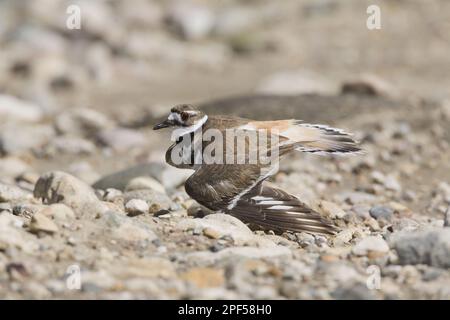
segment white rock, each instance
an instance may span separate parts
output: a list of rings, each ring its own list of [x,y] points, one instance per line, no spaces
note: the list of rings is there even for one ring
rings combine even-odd
[[[5,184],[4,183],[0,183],[0,202],[9,202],[14,201],[23,200],[31,198],[31,194],[30,194],[22,189],[13,185]]]
[[[43,214],[38,212],[39,213],[34,214],[31,220],[29,227],[30,227],[30,231],[36,233],[43,232],[51,234],[58,232],[58,228],[56,224],[53,221]]]
[[[126,203],[125,208],[126,212],[130,215],[134,216],[135,215],[144,214],[149,212],[149,206],[146,201],[139,199],[132,199]]]
[[[127,185],[124,191],[131,191],[144,189],[148,189],[153,190],[160,193],[166,193],[164,186],[156,180],[150,177],[139,177],[132,179]]]
[[[15,157],[6,157],[4,158],[0,158],[0,175],[3,177],[10,177],[14,178],[28,171],[32,171],[29,165],[20,159]]]
[[[52,127],[47,125],[31,125],[18,127],[14,125],[8,124],[0,130],[0,148],[4,153],[11,154],[24,152],[33,149],[38,149],[48,143],[55,133]]]
[[[142,147],[146,145],[147,141],[144,135],[138,131],[130,129],[122,128],[114,128],[116,129],[104,130],[98,133],[97,138],[103,145],[110,147],[114,150],[119,152],[123,152],[128,150],[134,147]]]
[[[366,255],[371,252],[387,253],[389,251],[389,247],[385,240],[380,237],[376,236],[371,236],[364,238],[360,241],[353,247],[352,252],[357,255]]]
[[[43,113],[41,109],[37,106],[29,102],[24,101],[12,96],[0,94],[0,118],[2,121],[4,123],[12,121],[31,122],[36,122],[40,121],[43,117]]]
[[[71,134],[77,136],[89,136],[101,130],[108,129],[114,127],[114,122],[105,115],[97,111],[91,109],[85,108],[77,108],[60,114],[56,117],[55,122],[55,127],[58,132],[62,134]]]

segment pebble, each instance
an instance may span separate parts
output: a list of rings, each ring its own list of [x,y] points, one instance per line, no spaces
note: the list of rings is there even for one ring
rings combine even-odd
[[[378,205],[371,208],[369,211],[370,216],[378,220],[379,219],[384,219],[389,221],[392,220],[394,212],[392,208],[386,206],[382,206]]]
[[[125,188],[125,191],[132,191],[146,189],[154,190],[155,191],[164,194],[166,193],[164,186],[159,182],[153,178],[151,177],[136,177],[138,178],[133,178],[127,185]]]
[[[39,150],[51,140],[55,134],[55,133],[52,127],[48,125],[33,125],[21,126],[19,131],[16,126],[8,124],[8,125],[0,130],[0,151],[7,154],[21,154],[33,150]]]
[[[31,232],[36,233],[45,232],[43,233],[53,234],[57,232],[58,232],[58,228],[56,224],[50,219],[45,215],[39,212],[35,214],[34,214],[31,220],[29,227]]]
[[[380,237],[374,236],[369,236],[361,240],[353,247],[352,252],[356,255],[364,256],[367,255],[372,252],[376,253],[380,253],[383,254],[389,252],[389,247],[386,241]]]
[[[105,190],[109,188],[114,188],[123,191],[126,187],[129,182],[135,178],[137,178],[145,176],[149,176],[153,177],[159,181],[161,181],[162,173],[167,166],[163,165],[159,163],[147,163],[134,166],[108,175],[102,178],[93,184],[94,189],[100,189]]]
[[[11,202],[29,199],[31,198],[31,194],[27,192],[20,188],[13,185],[5,184],[0,182],[0,202]]]
[[[443,268],[450,268],[450,228],[440,228],[424,231],[403,231],[392,235],[390,242],[392,247],[396,250],[400,264],[405,265],[412,264],[410,265],[423,264]]]
[[[147,213],[149,212],[149,206],[146,201],[139,199],[132,199],[127,202],[126,201],[125,208],[126,212],[131,216],[134,216]]]
[[[114,126],[114,122],[105,115],[92,109],[86,108],[78,108],[64,112],[56,116],[54,125],[58,133],[76,136],[89,137],[101,130],[109,129]]]
[[[2,123],[15,122],[39,122],[43,117],[43,113],[42,109],[38,106],[30,102],[19,99],[16,97],[8,95],[0,94],[0,119],[2,119]]]
[[[136,147],[144,147],[147,142],[147,140],[143,134],[138,131],[130,129],[122,128],[115,128],[101,131],[97,134],[97,138],[100,143],[111,148],[117,152],[124,152]]]

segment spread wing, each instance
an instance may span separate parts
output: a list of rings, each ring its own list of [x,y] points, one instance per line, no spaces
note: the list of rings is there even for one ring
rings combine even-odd
[[[270,176],[271,172],[262,170],[257,165],[206,165],[199,168],[185,183],[186,192],[196,201],[212,210],[219,211],[232,215],[245,222],[264,229],[280,232],[286,231],[315,233],[320,234],[333,234],[337,230],[334,226],[302,202],[296,197],[278,189],[263,185],[263,181]]]

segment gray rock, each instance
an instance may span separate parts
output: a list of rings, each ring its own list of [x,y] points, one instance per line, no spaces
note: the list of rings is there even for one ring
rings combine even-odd
[[[385,219],[389,221],[393,218],[393,216],[394,212],[392,208],[385,206],[378,205],[371,208],[369,211],[370,216],[378,220],[379,219]]]
[[[0,202],[11,202],[29,199],[31,198],[31,194],[16,186],[8,184],[5,184],[0,182]]]
[[[394,233],[390,240],[391,247],[396,250],[399,259],[399,263],[404,265],[411,264],[425,264],[442,268],[450,268],[450,228],[444,228],[442,229],[434,229],[425,231],[405,232]]]
[[[114,127],[114,122],[103,114],[91,109],[85,108],[78,108],[62,113],[56,117],[55,122],[55,127],[59,134],[71,134],[75,136],[85,136],[83,137],[91,136],[96,133],[96,132]]]
[[[148,163],[144,164],[141,164],[113,173],[102,178],[93,184],[94,189],[100,189],[105,190],[109,188],[113,188],[124,191],[127,185],[132,179],[145,176],[150,176],[160,181],[161,181],[162,177],[162,173],[167,166],[159,163]]]
[[[361,256],[369,254],[370,252],[379,253],[386,253],[389,251],[389,247],[385,240],[380,237],[376,236],[371,236],[364,238],[361,240],[353,247],[352,252],[357,255],[361,255]]]
[[[20,159],[15,157],[6,157],[0,159],[0,175],[3,177],[8,177],[15,178],[24,173],[31,170],[30,166],[26,163]]]
[[[62,203],[72,208],[78,215],[82,215],[86,209],[89,213],[95,215],[105,210],[104,206],[98,199],[93,189],[88,185],[71,175],[64,172],[56,171],[46,173],[41,176],[36,184],[34,191],[34,196],[37,198],[42,198],[46,204]],[[93,210],[97,212],[90,212]]]
[[[18,128],[14,125],[8,125],[0,129],[0,151],[1,151],[7,154],[13,154],[20,153],[34,149],[39,149],[49,142],[55,133],[51,126],[45,125],[22,126]]]
[[[146,201],[139,199],[133,199],[128,201],[125,205],[125,209],[127,213],[131,216],[133,216],[148,213],[149,211],[149,206]]]
[[[77,137],[63,136],[53,138],[50,142],[45,148],[46,153],[53,156],[60,154],[60,153],[77,155],[82,154],[90,154],[95,152],[96,146],[91,141],[81,138]]]
[[[143,134],[135,130],[123,128],[116,128],[112,129],[104,130],[97,134],[97,138],[100,143],[104,145],[109,147],[118,152],[123,152],[135,147],[142,147],[147,144],[147,140]]]
[[[344,192],[337,195],[338,202],[343,202],[345,201],[349,203],[354,205],[357,204],[368,204],[373,203],[377,201],[377,197],[371,194],[362,192]]]
[[[147,189],[142,190],[137,190],[124,193],[124,202],[126,203],[131,200],[136,199],[144,200],[152,210],[150,211],[157,211],[163,209],[168,209],[172,208],[173,204],[169,197],[165,194],[160,193]]]
[[[75,218],[75,214],[73,210],[71,208],[64,204],[60,203],[55,203],[57,204],[51,204],[53,205],[43,207],[39,212],[40,213],[48,217],[52,217],[54,220],[59,221],[66,221],[70,219],[74,219]]]
[[[167,167],[163,172],[161,177],[161,181],[164,186],[167,190],[170,190],[176,188],[184,183],[189,176],[193,174],[193,170],[187,169],[181,169],[173,167]]]
[[[43,112],[40,107],[29,102],[24,101],[12,96],[0,94],[0,117],[3,123],[12,122],[39,122],[43,117]]]
[[[35,214],[34,214],[31,220],[29,227],[31,232],[36,233],[45,232],[43,233],[53,234],[57,232],[58,232],[58,228],[56,224],[50,219],[45,215],[39,212]]]
[[[132,191],[146,189],[153,190],[160,193],[166,193],[164,186],[155,179],[150,177],[144,177],[146,176],[142,177],[138,177],[131,180],[127,185],[125,189],[125,191]]]

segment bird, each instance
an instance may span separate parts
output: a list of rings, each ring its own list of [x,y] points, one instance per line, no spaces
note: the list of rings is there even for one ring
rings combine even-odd
[[[178,168],[193,169],[193,173],[185,182],[186,193],[198,203],[215,212],[229,214],[253,227],[277,233],[290,232],[304,232],[312,234],[333,235],[340,231],[333,223],[293,195],[274,186],[266,180],[278,171],[278,160],[295,151],[317,154],[353,154],[362,152],[359,144],[351,135],[343,130],[324,125],[306,123],[300,120],[291,119],[285,120],[259,121],[234,116],[216,115],[207,115],[200,109],[190,104],[180,104],[172,107],[167,118],[153,127],[154,130],[172,128],[172,144],[166,152],[165,159],[168,164]],[[206,150],[211,148],[211,142],[215,142],[213,157],[219,155],[222,161],[210,161],[201,157]],[[266,152],[265,162],[258,157],[255,161],[249,161],[251,153],[260,152],[263,148]],[[252,142],[251,135],[260,132],[266,133],[265,140],[258,136],[257,143]],[[215,139],[204,139],[208,132],[215,132]],[[235,141],[242,136],[244,142],[239,146]],[[236,157],[240,153],[243,161],[237,163]],[[271,157],[276,154],[276,161],[266,161]],[[227,156],[233,161],[223,161]]]

